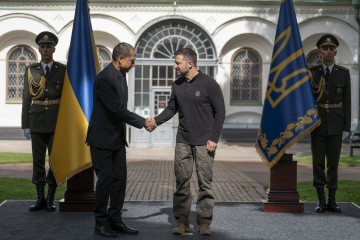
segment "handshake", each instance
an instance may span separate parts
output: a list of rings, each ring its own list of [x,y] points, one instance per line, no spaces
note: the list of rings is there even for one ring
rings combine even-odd
[[[150,132],[154,131],[157,126],[155,119],[151,117],[149,117],[145,120],[145,124],[144,128],[149,132]]]

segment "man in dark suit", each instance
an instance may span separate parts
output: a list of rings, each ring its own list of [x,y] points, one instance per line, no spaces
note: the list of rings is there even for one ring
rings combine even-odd
[[[117,237],[117,233],[134,234],[138,234],[138,230],[127,226],[122,220],[121,213],[125,197],[127,176],[126,155],[126,123],[138,128],[144,127],[151,131],[155,128],[155,121],[152,119],[146,119],[132,112],[127,109],[128,93],[126,74],[134,65],[135,61],[135,51],[133,47],[126,43],[120,43],[114,47],[112,55],[112,62],[97,75],[94,85],[93,104],[93,108],[88,129],[87,143],[90,147],[93,166],[97,176],[96,192],[95,227],[95,234],[107,237]],[[108,209],[108,201],[110,197],[110,203]]]
[[[312,79],[312,84],[318,110],[321,121],[321,125],[311,133],[311,145],[313,161],[313,184],[316,188],[319,202],[316,208],[316,212],[321,213],[326,210],[337,213],[342,212],[336,203],[335,197],[337,188],[338,176],[338,167],[342,143],[343,135],[349,134],[351,123],[351,98],[350,75],[348,69],[335,64],[335,58],[339,44],[338,40],[332,34],[325,34],[318,40],[317,44],[322,60],[322,64],[310,68]],[[328,203],[325,202],[324,186],[328,187]],[[325,173],[325,158],[327,163]]]
[[[52,146],[55,128],[66,68],[63,64],[53,61],[53,55],[58,39],[52,32],[42,32],[36,37],[35,41],[39,46],[39,51],[41,55],[41,62],[28,66],[25,71],[24,78],[24,84],[22,100],[22,128],[27,139],[31,139],[32,144],[33,166],[33,173],[32,182],[36,185],[37,197],[36,203],[30,207],[29,211],[38,211],[46,208],[47,211],[55,211],[54,197],[57,186],[56,181],[50,168],[46,176],[45,162],[46,150],[50,156]],[[44,188],[46,183],[49,185],[47,197],[45,200]]]

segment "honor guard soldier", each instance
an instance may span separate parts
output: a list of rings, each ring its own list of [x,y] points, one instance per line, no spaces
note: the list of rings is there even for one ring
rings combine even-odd
[[[55,211],[54,197],[56,190],[57,184],[50,167],[46,175],[45,161],[46,151],[50,155],[52,146],[55,128],[66,68],[66,66],[53,60],[53,54],[59,39],[52,32],[42,32],[36,36],[35,42],[39,47],[39,52],[41,56],[41,62],[27,66],[24,75],[24,83],[22,101],[22,127],[24,135],[27,139],[31,139],[32,146],[33,170],[32,183],[36,184],[37,200],[34,205],[30,206],[29,211],[36,211],[44,209],[48,211]],[[46,183],[48,186],[48,190],[46,199],[44,191]]]
[[[338,167],[343,137],[349,134],[351,123],[351,83],[349,69],[343,67],[335,64],[335,58],[339,44],[338,40],[332,34],[324,34],[318,41],[316,45],[322,58],[322,64],[309,68],[312,76],[311,81],[318,111],[322,123],[311,134],[311,146],[313,162],[313,184],[317,192],[319,202],[316,208],[316,212],[321,213],[326,210],[337,213],[341,213],[341,210],[337,204],[335,198],[338,180]],[[325,185],[328,189],[328,200],[326,205],[324,190]]]

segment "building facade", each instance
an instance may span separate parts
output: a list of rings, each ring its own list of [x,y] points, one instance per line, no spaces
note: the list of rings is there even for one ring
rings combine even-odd
[[[112,49],[118,42],[127,42],[135,46],[137,56],[136,65],[128,74],[129,97],[129,109],[145,117],[158,115],[166,105],[170,95],[172,82],[177,78],[173,69],[173,52],[180,47],[191,47],[197,51],[199,69],[215,78],[222,88],[226,106],[226,116],[224,129],[239,130],[249,129],[256,132],[259,127],[270,67],[280,3],[282,1],[251,1],[233,0],[181,1],[160,0],[156,1],[90,0],[89,5],[91,19],[100,65],[104,66],[110,62]],[[0,1],[0,130],[10,128],[19,129],[21,125],[21,99],[25,66],[41,59],[34,39],[40,31],[52,31],[60,38],[54,56],[55,60],[66,64],[71,37],[76,1],[17,1]],[[323,33],[330,33],[336,36],[340,43],[336,59],[336,63],[350,69],[353,101],[352,106],[352,129],[356,128],[358,122],[359,96],[359,76],[358,61],[359,27],[354,15],[354,8],[351,0],[326,1],[294,0],[294,5],[304,49],[308,64],[314,64],[320,61],[315,43]],[[132,147],[169,147],[174,145],[178,118],[174,118],[151,133],[128,126],[128,139]]]

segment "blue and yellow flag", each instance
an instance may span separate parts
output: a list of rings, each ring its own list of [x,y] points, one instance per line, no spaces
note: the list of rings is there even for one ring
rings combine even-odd
[[[85,143],[88,125],[92,111],[93,97],[93,84],[99,68],[88,7],[87,0],[77,0],[71,40],[67,65],[67,72],[65,76],[54,138],[50,159],[50,163],[55,177],[58,184],[62,184],[65,181],[83,170],[92,166],[90,151],[89,147]]]
[[[317,111],[310,81],[310,74],[306,64],[302,44],[292,0],[283,0],[281,4],[272,58],[261,122],[256,145],[256,149],[265,164],[269,167],[274,166],[286,151],[296,142],[309,133],[320,124],[320,119]]]

